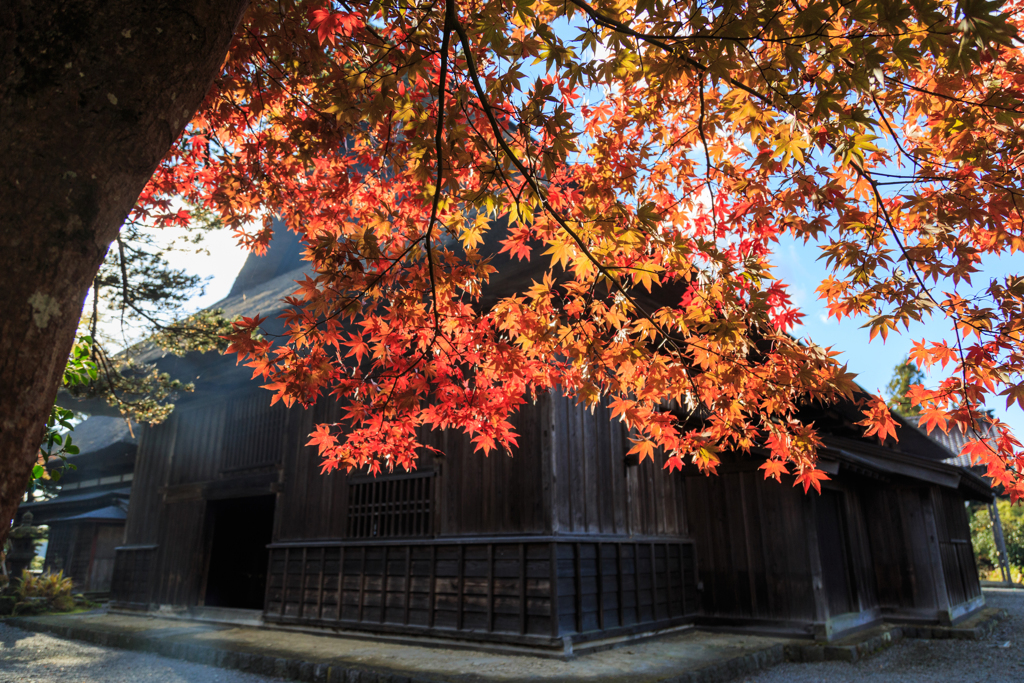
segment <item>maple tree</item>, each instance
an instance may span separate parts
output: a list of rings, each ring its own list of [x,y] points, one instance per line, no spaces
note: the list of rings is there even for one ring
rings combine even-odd
[[[916,385],[908,394],[926,428],[969,428],[989,396],[1024,405],[1021,377],[1024,279],[1015,275],[973,286],[987,260],[1020,250],[1024,101],[1019,2],[873,1],[659,2],[434,1],[380,0],[367,2],[259,2],[250,7],[214,88],[139,200],[136,218],[170,226],[188,219],[175,198],[211,209],[256,251],[271,239],[270,214],[278,214],[302,237],[316,274],[297,284],[283,339],[259,338],[260,317],[237,323],[230,347],[283,402],[308,405],[324,394],[343,402],[344,422],[319,426],[312,436],[324,468],[415,466],[419,428],[461,428],[484,453],[516,445],[509,415],[536,393],[558,386],[586,405],[604,400],[631,429],[632,451],[643,459],[659,454],[670,471],[691,462],[713,473],[721,452],[766,447],[765,477],[792,475],[805,490],[827,477],[814,466],[819,438],[795,416],[804,403],[855,400],[857,388],[836,352],[790,336],[800,316],[770,263],[773,247],[786,236],[819,242],[832,273],[817,289],[834,317],[864,317],[874,339],[932,314],[948,319],[954,339],[916,342],[911,358],[920,368],[950,364],[955,371],[933,391]],[[1006,425],[996,420],[997,439],[965,447],[1017,499],[1024,493],[1024,453]],[[882,398],[859,396],[866,436],[899,436]],[[506,255],[535,265],[520,288],[492,264]]]
[[[920,341],[910,357],[920,368],[946,364],[955,371],[934,390],[910,390],[926,428],[965,428],[977,418],[986,397],[1024,402],[1021,340],[1023,279],[1015,275],[974,286],[988,261],[1021,248],[1020,190],[1022,87],[1019,2],[922,0],[917,2],[796,0],[624,3],[544,0],[272,2],[251,3],[213,87],[138,199],[132,220],[175,226],[190,220],[181,200],[213,212],[257,252],[271,239],[271,214],[280,215],[304,240],[316,274],[298,285],[284,338],[258,338],[259,318],[240,322],[231,336],[232,348],[283,402],[308,404],[326,394],[344,404],[344,423],[319,426],[313,436],[325,468],[414,466],[420,428],[462,428],[485,453],[516,444],[508,416],[536,393],[558,386],[586,404],[605,400],[630,427],[635,455],[660,457],[670,470],[691,462],[713,472],[721,452],[766,447],[765,477],[790,474],[806,491],[826,476],[814,467],[819,438],[796,414],[806,402],[861,401],[866,436],[899,436],[882,398],[861,398],[836,352],[790,335],[801,316],[772,270],[772,250],[782,237],[816,241],[833,271],[817,290],[834,316],[865,318],[874,338],[933,314],[949,319],[954,339]],[[1015,498],[1024,494],[1022,449],[1005,424],[996,422],[999,438],[966,447]],[[532,272],[520,288],[500,259],[529,263]]]

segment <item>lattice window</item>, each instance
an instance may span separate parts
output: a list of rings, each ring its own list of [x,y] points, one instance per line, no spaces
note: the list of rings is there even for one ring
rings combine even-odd
[[[381,479],[356,480],[349,483],[348,538],[388,538],[431,536],[432,486],[433,472],[415,474]]]

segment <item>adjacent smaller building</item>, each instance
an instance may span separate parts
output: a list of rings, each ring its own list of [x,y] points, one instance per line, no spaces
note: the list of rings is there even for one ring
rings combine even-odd
[[[61,490],[55,498],[21,504],[14,523],[19,525],[26,514],[31,512],[33,525],[47,525],[50,529],[44,568],[55,572],[60,570],[73,579],[78,591],[101,594],[110,592],[116,547],[122,544],[133,475],[137,443],[132,427],[125,419],[118,417],[94,416],[81,423],[73,432],[74,442],[81,451],[67,459],[76,468],[66,470],[60,480]]]

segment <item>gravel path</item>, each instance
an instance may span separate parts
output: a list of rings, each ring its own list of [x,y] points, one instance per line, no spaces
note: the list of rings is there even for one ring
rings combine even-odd
[[[156,655],[96,646],[17,629],[0,622],[0,683],[281,683],[281,679],[260,676],[171,659]]]
[[[897,681],[901,683],[929,683],[947,681],[958,683],[1019,683],[1024,680],[1024,590],[985,589],[988,605],[1005,608],[1010,612],[1010,619],[1003,621],[992,636],[982,641],[927,640],[907,639],[879,655],[856,664],[833,662],[814,664],[782,664],[760,674],[742,679],[742,683],[877,683]],[[90,645],[17,629],[0,622],[0,683],[282,683],[280,679],[221,669],[148,654]]]
[[[881,654],[855,664],[832,662],[813,664],[782,664],[760,674],[743,679],[743,683],[876,683],[897,681],[901,683],[929,683],[946,681],[960,683],[1019,683],[1024,680],[1024,590],[1002,589],[984,589],[987,605],[1009,610],[1010,618],[1001,622],[993,635],[983,641],[933,640],[906,639]]]

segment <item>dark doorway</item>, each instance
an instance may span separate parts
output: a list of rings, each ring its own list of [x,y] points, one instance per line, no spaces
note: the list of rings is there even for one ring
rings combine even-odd
[[[828,601],[830,617],[856,611],[857,600],[850,569],[850,552],[847,527],[843,510],[845,501],[841,493],[825,489],[817,499],[817,523],[818,539],[824,583]]]
[[[206,585],[204,604],[208,606],[263,610],[268,558],[267,544],[271,543],[275,500],[274,496],[255,497],[210,501],[208,511],[212,526],[212,545]]]

